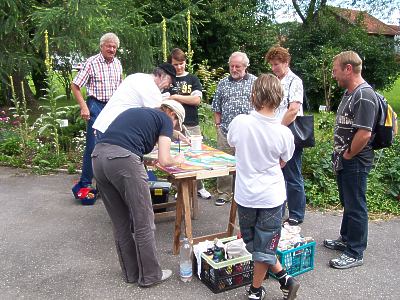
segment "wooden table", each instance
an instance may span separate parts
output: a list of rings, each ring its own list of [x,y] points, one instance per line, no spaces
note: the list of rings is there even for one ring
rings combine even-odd
[[[197,194],[194,187],[197,180],[217,177],[235,174],[235,162],[234,157],[219,150],[203,145],[201,151],[192,151],[187,147],[180,148],[185,154],[186,162],[178,167],[162,167],[156,162],[157,154],[157,148],[150,154],[145,156],[145,160],[147,164],[153,162],[154,167],[166,173],[170,181],[174,182],[177,187],[178,197],[176,201],[175,221],[175,225],[173,243],[173,254],[179,254],[181,229],[183,223],[185,236],[194,243],[197,243],[206,240],[212,240],[216,238],[228,237],[233,235],[237,206],[235,202],[231,200],[230,214],[226,231],[199,237],[194,238],[192,234],[192,224],[191,217],[198,218],[198,207]],[[176,147],[172,147],[171,151],[174,156],[176,153]]]

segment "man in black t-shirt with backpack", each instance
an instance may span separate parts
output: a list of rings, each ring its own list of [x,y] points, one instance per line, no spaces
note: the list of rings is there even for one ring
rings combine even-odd
[[[336,173],[340,201],[344,208],[339,238],[335,240],[325,239],[324,246],[331,249],[344,251],[342,255],[329,261],[330,267],[338,269],[345,269],[363,265],[363,253],[367,246],[368,226],[368,215],[366,199],[367,178],[373,164],[374,154],[371,144],[372,132],[377,119],[378,110],[376,94],[370,86],[361,76],[362,60],[354,51],[345,51],[334,57],[332,74],[339,86],[346,89],[337,112],[334,136],[333,166]]]

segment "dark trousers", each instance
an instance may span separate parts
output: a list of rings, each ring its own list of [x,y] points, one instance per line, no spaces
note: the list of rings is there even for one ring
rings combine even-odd
[[[80,179],[80,183],[82,187],[90,185],[92,182],[93,177],[93,173],[91,155],[95,145],[96,140],[95,138],[94,131],[92,127],[97,117],[100,113],[106,104],[105,102],[101,102],[97,100],[93,97],[88,97],[87,102],[86,102],[90,112],[90,118],[87,122],[86,137],[86,143],[84,152],[83,156],[82,167],[82,173]]]
[[[116,247],[120,263],[126,282],[132,283],[137,282],[141,286],[147,286],[159,282],[162,276],[162,272],[156,254],[155,232],[154,216],[146,172],[141,158],[129,151],[118,146],[100,143],[95,146],[92,156],[94,175],[102,195],[105,206],[112,222]]]
[[[302,157],[303,149],[296,147],[293,156],[287,163],[283,169],[283,173],[286,184],[287,202],[288,209],[289,213],[289,218],[294,219],[298,221],[304,221],[306,203],[306,199],[304,187],[304,182],[302,174]]]
[[[354,159],[348,160],[342,159],[343,169],[337,172],[337,181],[340,200],[344,208],[340,234],[343,240],[347,243],[347,247],[344,253],[349,256],[355,258],[363,258],[363,253],[367,246],[368,228],[368,213],[366,200],[367,180],[371,167],[362,165],[359,160],[352,158]]]

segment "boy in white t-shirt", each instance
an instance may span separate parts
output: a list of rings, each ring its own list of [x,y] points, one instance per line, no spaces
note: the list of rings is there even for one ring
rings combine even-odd
[[[293,136],[289,128],[281,124],[280,120],[275,117],[275,110],[279,105],[283,96],[283,90],[279,79],[271,74],[261,74],[254,83],[252,91],[252,103],[255,108],[249,115],[239,115],[230,123],[227,139],[230,146],[235,147],[236,166],[235,199],[238,205],[239,222],[241,233],[247,249],[251,253],[254,264],[254,272],[252,284],[248,290],[248,299],[263,299],[266,292],[262,283],[269,268],[278,277],[285,299],[295,299],[300,284],[285,271],[276,257],[276,250],[280,238],[282,209],[286,196],[284,176],[281,169],[292,156],[295,148]]]

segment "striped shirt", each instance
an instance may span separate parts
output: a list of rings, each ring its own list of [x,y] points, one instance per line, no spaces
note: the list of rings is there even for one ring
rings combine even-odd
[[[84,66],[78,73],[76,77],[74,78],[73,83],[80,87],[86,86],[87,92],[87,96],[91,96],[102,102],[108,102],[114,92],[122,81],[122,66],[119,60],[115,57],[112,62],[107,62],[101,53],[100,53],[87,59],[87,60]]]

